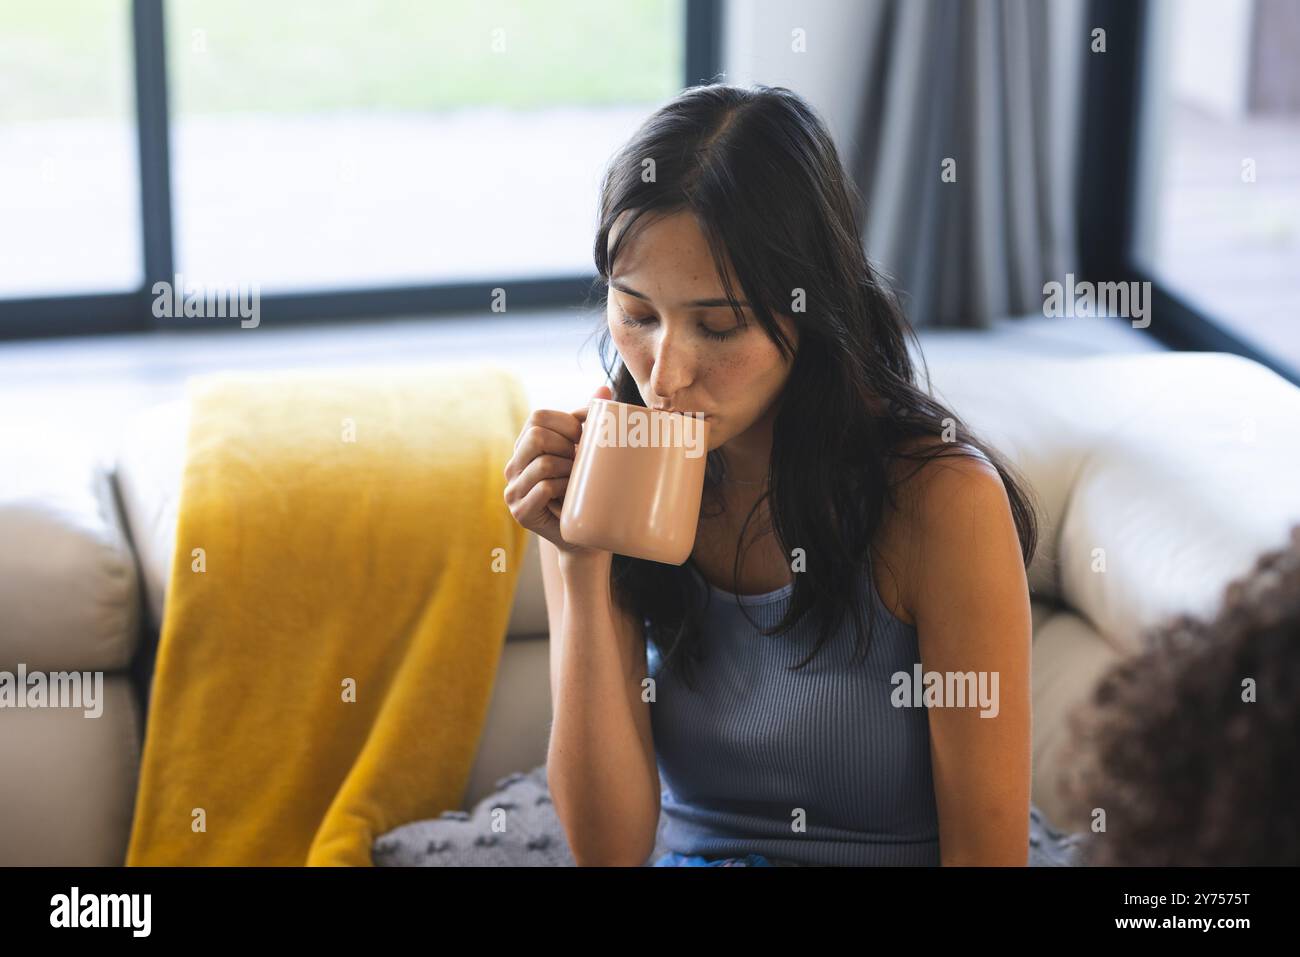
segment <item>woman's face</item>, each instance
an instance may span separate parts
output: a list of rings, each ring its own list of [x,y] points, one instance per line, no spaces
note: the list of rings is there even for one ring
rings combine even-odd
[[[765,422],[789,375],[790,364],[760,326],[751,308],[743,306],[745,325],[738,324],[715,267],[704,236],[691,212],[681,212],[649,222],[649,215],[637,223],[637,234],[624,246],[610,278],[607,318],[612,340],[648,407],[702,413],[710,422],[709,450],[715,449],[759,423]],[[798,331],[792,318],[779,314],[776,319],[797,350]],[[731,278],[736,295],[743,295],[733,274]],[[621,224],[617,222],[610,235],[611,245]]]

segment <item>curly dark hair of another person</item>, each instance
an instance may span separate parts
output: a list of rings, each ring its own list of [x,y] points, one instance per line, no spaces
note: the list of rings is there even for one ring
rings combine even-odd
[[[1250,573],[1228,584],[1220,611],[1209,621],[1182,615],[1147,634],[1141,651],[1113,665],[1098,683],[1089,701],[1069,716],[1079,760],[1062,784],[1073,817],[1096,820],[1095,811],[1104,810],[1105,829],[1090,827],[1080,848],[1081,864],[1104,866],[1219,866],[1300,864],[1300,619],[1300,527],[1292,528],[1289,546],[1261,555]]]
[[[952,455],[983,457],[996,468],[1006,489],[1026,567],[1035,553],[1038,522],[1029,489],[1001,456],[931,394],[927,365],[924,390],[919,386],[907,339],[917,339],[893,291],[872,269],[861,242],[861,204],[823,121],[798,95],[783,87],[710,84],[686,89],[647,118],[607,166],[601,189],[594,255],[604,301],[619,252],[640,221],[690,211],[706,238],[727,298],[748,301],[767,336],[793,365],[777,404],[767,490],[740,526],[742,542],[758,507],[767,500],[772,532],[787,557],[800,547],[807,564],[796,573],[788,612],[765,635],[784,634],[807,614],[820,625],[820,637],[801,669],[851,614],[857,651],[865,658],[871,641],[872,616],[862,615],[861,595],[873,572],[873,546],[879,537],[886,501],[896,503],[895,486],[908,479],[890,468],[896,459],[917,461],[916,472],[932,459]],[[614,555],[610,583],[617,602],[649,626],[665,667],[678,668],[690,686],[688,660],[701,654],[700,620],[711,593],[692,578],[690,568]],[[602,314],[599,352],[615,401],[645,405],[628,368],[610,354],[610,333]],[[722,507],[717,491],[725,473],[725,458],[716,450],[708,452],[702,509]],[[793,350],[774,315],[789,315],[799,326],[799,348]],[[739,580],[743,557],[757,536],[736,554],[732,583]],[[805,291],[804,310],[791,309],[795,289]],[[647,158],[655,160],[655,176],[642,176]],[[741,289],[737,296],[727,269],[728,258]],[[737,322],[749,321],[736,306]]]

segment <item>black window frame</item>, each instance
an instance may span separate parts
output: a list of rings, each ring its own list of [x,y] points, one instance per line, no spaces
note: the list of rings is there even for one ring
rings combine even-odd
[[[1150,324],[1144,331],[1172,350],[1226,352],[1252,359],[1300,386],[1300,370],[1241,338],[1186,296],[1177,292],[1134,261],[1133,250],[1137,179],[1145,82],[1146,49],[1152,16],[1152,0],[1089,0],[1087,31],[1100,27],[1106,30],[1106,53],[1086,53],[1078,203],[1078,232],[1081,272],[1088,281],[1151,282]]]
[[[173,211],[170,180],[170,128],[164,9],[165,0],[131,0],[131,17],[139,174],[143,284],[135,291],[116,293],[0,298],[0,341],[187,329],[239,328],[219,319],[156,319],[152,314],[153,284],[174,279]],[[404,317],[428,318],[485,309],[495,287],[508,288],[512,309],[582,304],[597,276],[591,274],[538,279],[368,287],[263,295],[260,300],[260,321],[269,324]],[[721,60],[722,0],[684,0],[684,87],[718,80]]]

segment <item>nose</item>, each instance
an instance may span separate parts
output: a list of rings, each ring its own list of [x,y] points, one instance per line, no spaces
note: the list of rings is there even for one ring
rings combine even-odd
[[[649,381],[651,395],[646,398],[653,407],[677,408],[676,400],[693,381],[693,368],[694,358],[688,345],[678,344],[677,337],[673,333],[665,332],[659,342]]]

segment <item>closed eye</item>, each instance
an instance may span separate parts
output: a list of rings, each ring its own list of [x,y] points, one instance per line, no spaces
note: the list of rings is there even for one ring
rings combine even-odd
[[[701,323],[699,327],[700,331],[710,338],[716,341],[725,341],[732,338],[745,327],[739,325],[727,331],[716,331]],[[656,317],[652,316],[646,317],[634,317],[629,315],[620,308],[619,312],[621,321],[626,325],[636,328],[640,328],[656,321]]]

